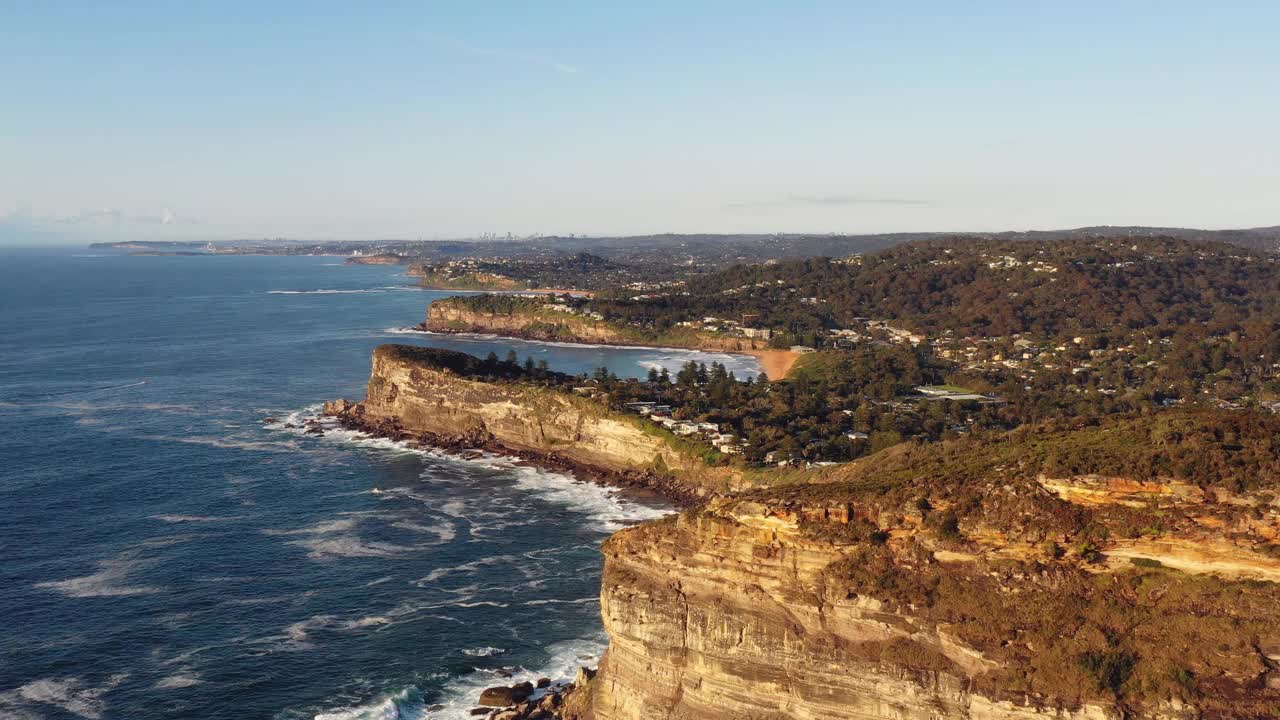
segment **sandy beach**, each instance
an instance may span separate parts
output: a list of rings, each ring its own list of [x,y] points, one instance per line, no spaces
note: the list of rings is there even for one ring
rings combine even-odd
[[[770,381],[779,381],[786,377],[799,357],[799,353],[788,350],[746,350],[741,353],[750,355],[759,359],[763,370],[767,375]]]

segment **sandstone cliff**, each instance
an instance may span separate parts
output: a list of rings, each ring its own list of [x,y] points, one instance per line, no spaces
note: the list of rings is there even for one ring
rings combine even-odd
[[[373,431],[494,447],[640,477],[663,478],[661,490],[707,501],[672,518],[625,530],[607,541],[600,602],[611,645],[595,677],[565,700],[564,716],[584,720],[1194,720],[1280,717],[1280,596],[1271,580],[1280,579],[1280,502],[1271,490],[1279,484],[1269,458],[1243,462],[1235,446],[1196,445],[1195,456],[1217,469],[1194,486],[1172,477],[1145,479],[1100,474],[1101,468],[1165,468],[1190,439],[1222,429],[1222,416],[1192,413],[1138,418],[891,449],[850,465],[769,486],[768,474],[707,465],[634,417],[611,413],[596,401],[517,380],[481,381],[471,372],[480,359],[447,351],[391,345],[378,348],[364,403],[331,403],[326,411]],[[1179,442],[1144,447],[1143,437],[1177,428]],[[1051,477],[1045,470],[1061,467],[1079,474]]]
[[[431,436],[429,440],[474,447],[484,446],[629,477],[681,497],[700,496],[745,486],[741,473],[731,468],[707,466],[702,460],[681,448],[668,433],[648,425],[638,417],[611,412],[597,401],[526,383],[481,381],[447,367],[447,360],[463,354],[399,345],[383,345],[375,351],[366,400],[358,404],[330,402],[325,411],[376,432]]]
[[[1070,600],[1084,586],[1105,581],[1088,572],[1023,566],[1017,570],[983,562],[949,565],[927,555],[912,558],[898,538],[881,547],[897,546],[897,578],[862,541],[837,540],[815,527],[853,523],[859,511],[852,506],[780,509],[763,503],[722,498],[701,510],[620,532],[607,542],[601,609],[611,643],[596,680],[589,685],[591,716],[596,720],[901,720],[1164,719],[1270,717],[1280,708],[1272,660],[1280,636],[1265,619],[1276,607],[1264,588],[1248,602],[1263,601],[1270,609],[1253,615],[1251,628],[1235,625],[1232,640],[1208,640],[1224,623],[1201,617],[1190,631],[1171,615],[1160,617],[1166,631],[1143,627],[1147,600],[1158,606],[1167,592],[1223,593],[1216,583],[1182,585],[1176,574],[1143,578],[1162,586],[1152,597],[1122,600],[1125,610],[1105,618]],[[1143,661],[1158,665],[1169,660],[1186,664],[1179,670],[1158,669],[1144,691],[1113,692],[1147,669],[1135,666]],[[1153,633],[1137,652],[1115,650],[1100,628],[1139,636]],[[1183,691],[1164,674],[1221,684],[1212,699],[1204,689]],[[917,598],[916,581],[931,586]]]
[[[445,298],[431,303],[423,328],[437,332],[481,332],[538,340],[596,344],[641,345],[733,352],[762,349],[768,345],[760,340],[691,330],[672,331],[659,334],[648,333],[584,315],[537,307],[533,304],[508,310],[476,310],[465,300]]]
[[[351,256],[344,260],[345,264],[358,265],[393,265],[402,263],[407,260],[399,255],[389,254],[377,255]]]

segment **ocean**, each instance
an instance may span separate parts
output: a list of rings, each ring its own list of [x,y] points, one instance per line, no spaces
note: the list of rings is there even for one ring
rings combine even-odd
[[[491,455],[473,459],[411,449],[336,429],[316,438],[285,427],[287,421],[313,416],[324,399],[362,397],[373,348],[384,342],[436,345],[481,355],[513,349],[569,373],[605,366],[626,377],[695,359],[724,361],[742,377],[756,367],[753,358],[644,348],[608,348],[406,332],[441,293],[415,288],[399,266],[348,266],[331,257],[138,257],[80,249],[0,250],[0,677],[0,718],[55,720],[465,718],[482,687],[541,677],[570,679],[579,665],[594,665],[605,644],[599,617],[600,544],[614,530],[670,512],[665,504]]]

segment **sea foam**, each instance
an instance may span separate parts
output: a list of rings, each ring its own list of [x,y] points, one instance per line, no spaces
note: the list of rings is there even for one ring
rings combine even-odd
[[[367,289],[320,289],[298,290],[271,290],[267,291],[268,294],[287,295],[320,295],[343,294],[382,293],[383,289],[373,288]]]
[[[663,517],[672,511],[669,507],[644,504],[636,501],[617,488],[584,481],[567,473],[547,470],[526,464],[519,459],[487,452],[465,456],[370,435],[361,431],[342,428],[335,419],[320,416],[321,405],[313,405],[287,414],[273,425],[275,429],[290,430],[305,437],[307,422],[316,421],[324,431],[322,439],[365,448],[416,455],[442,462],[484,467],[502,472],[511,478],[516,489],[560,505],[587,517],[588,527],[603,533],[611,533],[639,522]],[[498,529],[531,522],[527,519],[515,519],[508,522],[500,522]],[[480,522],[478,530],[490,529]],[[474,519],[469,513],[463,516]]]

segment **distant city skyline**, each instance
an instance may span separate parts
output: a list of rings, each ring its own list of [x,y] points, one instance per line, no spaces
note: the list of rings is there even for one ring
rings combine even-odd
[[[1280,6],[1264,3],[1074,3],[1067,7],[1005,2],[915,4],[808,2],[764,6],[724,2],[602,6],[590,3],[455,5],[387,3],[370,10],[339,3],[104,4],[71,2],[0,6],[0,85],[7,95],[0,130],[0,242],[287,237],[300,239],[457,238],[493,234],[801,233],[976,232],[1110,225],[1241,228],[1280,225],[1274,198],[1280,188],[1280,99],[1271,91],[1280,63],[1274,40]]]

